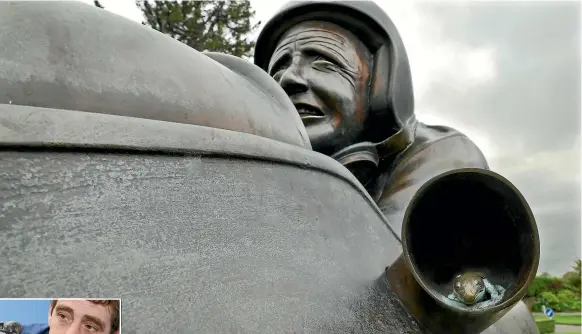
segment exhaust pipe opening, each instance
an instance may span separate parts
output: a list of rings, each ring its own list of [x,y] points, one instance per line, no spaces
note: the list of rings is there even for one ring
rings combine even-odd
[[[500,285],[507,290],[501,301],[494,306],[497,310],[515,302],[512,297],[519,296],[535,276],[539,255],[539,243],[537,229],[529,206],[518,190],[507,181],[496,174],[485,170],[465,169],[443,174],[421,187],[408,208],[402,233],[404,254],[412,267],[413,274],[423,288],[436,299],[444,302],[451,290],[454,278],[460,273],[471,271],[483,273],[493,284]]]
[[[536,276],[539,259],[539,236],[534,217],[528,204],[521,194],[509,181],[497,174],[488,170],[473,168],[463,168],[443,173],[426,182],[414,195],[404,215],[402,231],[403,254],[385,270],[389,285],[412,316],[433,334],[470,334],[480,333],[499,319],[525,296],[528,287]],[[462,282],[460,290],[456,289],[458,282]]]

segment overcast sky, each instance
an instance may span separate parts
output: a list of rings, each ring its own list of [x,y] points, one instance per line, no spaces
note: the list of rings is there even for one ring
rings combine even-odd
[[[381,1],[381,5],[399,28],[411,60],[418,118],[428,123],[450,125],[465,133],[477,143],[486,155],[492,168],[512,181],[523,193],[536,215],[541,239],[540,271],[560,275],[569,270],[575,259],[580,257],[581,216],[580,179],[580,40],[580,3],[563,1],[485,2],[464,1],[450,2],[418,2],[394,0]],[[140,23],[142,18],[133,0],[100,0],[106,9]],[[266,22],[286,1],[262,0],[250,0],[259,21]],[[93,0],[80,0],[89,3]]]

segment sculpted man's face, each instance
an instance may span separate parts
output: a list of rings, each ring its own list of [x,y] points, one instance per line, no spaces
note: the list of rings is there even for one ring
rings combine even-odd
[[[97,304],[84,300],[58,300],[53,310],[49,310],[49,319],[48,324],[50,329],[49,334],[83,334],[87,333],[102,334],[110,334],[112,327],[111,316],[107,306]]]
[[[324,154],[331,154],[355,142],[363,130],[367,115],[368,84],[371,56],[363,44],[348,31],[331,23],[312,21],[298,24],[287,32],[280,41],[271,58],[269,66],[269,73],[282,87],[287,93],[296,107],[307,130],[313,149]]]

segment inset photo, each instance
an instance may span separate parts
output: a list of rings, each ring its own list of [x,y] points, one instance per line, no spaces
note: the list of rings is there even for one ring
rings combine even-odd
[[[77,298],[47,299],[22,299],[0,299],[0,334],[69,334],[73,333],[112,334],[120,334],[121,322],[121,299],[81,299]]]

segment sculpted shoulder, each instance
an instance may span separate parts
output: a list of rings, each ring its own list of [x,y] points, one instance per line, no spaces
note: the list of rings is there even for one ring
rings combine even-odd
[[[477,145],[465,134],[451,127],[438,125],[429,125],[419,122],[416,128],[413,144],[404,152],[399,160],[399,164],[404,163],[408,160],[420,155],[426,157],[430,156],[441,157],[437,160],[446,160],[450,165],[450,169],[454,168],[475,167],[489,169],[488,164],[484,155]]]

